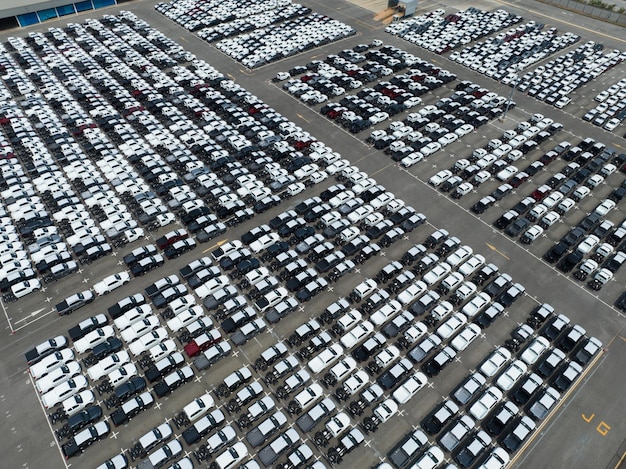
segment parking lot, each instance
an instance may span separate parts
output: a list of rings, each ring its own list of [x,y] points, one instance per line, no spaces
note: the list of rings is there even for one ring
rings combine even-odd
[[[559,444],[570,461],[597,461],[597,454],[581,452],[573,440],[604,449],[602,467],[614,467],[621,456],[620,399],[611,391],[618,386],[623,317],[613,305],[624,291],[620,256],[624,203],[614,193],[624,182],[620,137],[532,99],[506,87],[385,33],[362,9],[345,3],[339,11],[312,3],[310,8],[358,29],[358,35],[251,72],[143,5],[129,14],[11,41],[3,78],[7,100],[13,94],[21,104],[5,104],[3,130],[17,157],[4,160],[7,214],[15,223],[29,257],[14,270],[36,267],[40,290],[23,296],[10,286],[2,305],[7,319],[6,378],[7,447],[15,464],[63,466],[63,453],[71,454],[65,417],[56,405],[58,389],[27,373],[22,352],[60,333],[71,339],[86,387],[105,415],[106,437],[66,463],[94,467],[121,453],[131,465],[156,466],[186,458],[195,465],[227,465],[227,446],[265,466],[318,467],[414,463],[426,453],[464,467],[478,467],[522,418],[540,427],[510,452],[514,467],[565,463],[546,451]],[[319,114],[326,102],[308,103],[286,93],[275,74],[357,49],[362,44],[381,53],[404,51],[457,78],[422,93],[421,102],[360,131]],[[98,357],[88,355],[101,339],[71,326],[104,312],[103,332],[118,339],[130,380],[97,370]],[[495,103],[517,102],[505,111],[480,114],[447,127],[451,101],[478,91]],[[442,402],[474,422],[460,445],[448,446],[446,434],[457,420],[438,423],[429,417]],[[414,114],[446,132],[428,137],[440,147],[402,163],[426,132],[410,125]],[[466,401],[456,396],[460,385],[477,370],[487,379]],[[120,405],[147,391],[155,406],[135,416]],[[162,424],[171,457],[139,437]],[[598,91],[618,81],[623,63],[591,82]],[[276,411],[280,429],[259,438],[255,426]],[[516,417],[499,425],[493,418],[498,402],[514,405]],[[569,326],[553,319],[535,315],[544,302],[568,317]],[[540,384],[530,398],[521,398],[519,387],[533,370]],[[406,458],[393,449],[412,431],[419,444]],[[214,406],[194,415],[187,405],[204,394]],[[544,211],[530,220],[518,203],[528,196],[528,213],[547,198]],[[509,364],[518,364],[524,372],[503,385]],[[589,188],[586,196],[557,208],[581,186]],[[282,452],[265,445],[284,434],[288,444]],[[400,66],[392,74],[372,79],[371,87],[409,70]],[[564,240],[566,250],[553,262],[547,252]],[[298,376],[308,378],[308,392],[291,387]],[[479,455],[464,450],[475,436],[481,441]],[[167,355],[182,368],[158,371]],[[30,211],[51,222],[29,226]],[[587,84],[577,106],[594,101]],[[394,135],[379,149],[371,135]],[[581,379],[572,386],[563,373],[571,368]],[[270,407],[259,414],[250,406],[260,399]],[[530,358],[531,350],[544,344],[545,357]],[[135,310],[130,297],[138,293],[146,303]],[[509,156],[544,131],[543,139]],[[528,222],[516,231],[506,231],[525,216]],[[498,223],[504,213],[517,208],[516,216]],[[361,120],[385,111],[368,108]],[[33,97],[33,76],[43,98]],[[496,161],[484,156],[502,150]],[[554,207],[556,221],[544,218]],[[469,191],[453,196],[463,184]],[[559,396],[542,410],[555,391]],[[47,247],[67,243],[48,253]]]

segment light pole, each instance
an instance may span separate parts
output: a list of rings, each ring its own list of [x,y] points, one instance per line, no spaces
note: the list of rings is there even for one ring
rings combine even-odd
[[[520,80],[518,75],[519,71],[521,71],[522,68],[518,63],[515,67],[515,73],[514,84],[509,95],[505,109],[501,119],[499,120],[503,121],[505,120],[512,101],[512,99],[514,95]]]

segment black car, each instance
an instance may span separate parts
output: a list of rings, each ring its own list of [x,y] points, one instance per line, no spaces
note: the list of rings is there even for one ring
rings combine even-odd
[[[94,405],[96,406],[91,406],[77,414],[73,415],[68,419],[67,423],[67,427],[72,434],[74,434],[89,424],[98,420],[102,417],[102,408],[98,405]]]
[[[583,254],[577,250],[570,253],[566,256],[558,263],[557,267],[560,271],[565,272],[570,272],[583,258]]]
[[[486,196],[481,199],[471,207],[471,211],[477,214],[481,214],[485,212],[489,208],[495,204],[496,200],[493,196]]]
[[[92,351],[92,354],[98,361],[122,349],[123,344],[119,339],[115,337],[111,337],[104,342],[95,346]]]
[[[569,244],[565,242],[561,241],[553,246],[544,254],[543,259],[548,262],[552,264],[556,263],[560,259],[562,258],[569,248]]]
[[[426,375],[430,377],[436,376],[456,357],[456,352],[450,347],[446,347],[438,352],[433,358],[428,361],[422,366],[422,370]]]
[[[128,381],[124,383],[117,387],[114,391],[115,396],[120,400],[124,400],[129,397],[142,391],[146,388],[147,384],[145,379],[140,376],[135,376]]]
[[[191,238],[187,238],[176,242],[164,249],[164,254],[167,259],[173,259],[180,256],[185,253],[195,249],[196,245],[195,241]]]
[[[514,222],[505,230],[505,234],[511,237],[516,237],[530,225],[530,221],[524,217],[523,219],[519,219]]]
[[[576,228],[571,229],[567,234],[562,237],[560,241],[568,246],[572,246],[576,244],[585,236],[586,232],[583,228],[579,227],[574,227]]]
[[[451,401],[444,401],[432,410],[421,423],[422,428],[428,433],[432,435],[439,433],[444,426],[458,413],[459,409],[457,405]]]

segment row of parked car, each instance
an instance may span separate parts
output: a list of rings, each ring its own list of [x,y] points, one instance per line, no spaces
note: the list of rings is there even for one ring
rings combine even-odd
[[[305,66],[295,67],[287,72],[280,72],[274,80],[278,81],[305,73],[298,79],[292,78],[283,84],[283,89],[296,96],[305,103],[314,104],[322,103],[332,96],[344,95],[346,89],[356,89],[379,78],[391,75],[409,67],[409,71],[378,83],[373,88],[365,87],[355,95],[348,95],[338,103],[330,103],[322,107],[321,112],[340,123],[352,133],[356,133],[388,119],[392,116],[413,108],[422,102],[420,96],[456,79],[455,75],[394,46],[384,46],[378,41],[374,41],[379,49],[374,49],[374,42],[371,46],[359,45],[328,57],[323,61],[312,61]],[[340,68],[339,73],[331,72]],[[356,63],[364,63],[359,68]]]
[[[257,2],[271,8],[257,15],[251,15],[260,11],[250,7],[238,10],[239,1],[219,2],[217,14],[207,13],[213,9],[208,5],[197,6],[197,2],[192,2],[175,0],[168,3],[160,3],[155,6],[156,10],[191,31],[197,31],[199,36],[210,42],[215,42],[215,47],[247,67],[253,69],[325,44],[337,41],[357,33],[353,28],[339,21],[314,12],[309,8],[297,4],[291,5],[291,1],[269,2]],[[216,19],[225,11],[227,16],[216,23]],[[238,15],[231,12],[238,11]]]
[[[392,159],[404,167],[411,167],[450,144],[473,132],[476,128],[485,124],[502,112],[502,106],[514,105],[503,97],[479,87],[475,84],[465,81],[458,84],[450,96],[442,98],[434,104],[424,106],[409,114],[401,121],[393,121],[387,129],[374,130],[367,139],[370,144],[390,155]]]
[[[622,79],[620,81],[599,93],[594,97],[594,101],[599,103],[582,116],[583,120],[591,122],[595,125],[600,126],[604,129],[611,132],[617,129],[626,117],[626,80]]]
[[[446,15],[445,9],[439,9],[420,15],[414,15],[402,21],[391,24],[386,28],[386,32],[400,37],[416,45],[438,54],[442,54],[499,31],[522,21],[522,17],[508,12],[502,9],[491,11],[485,11],[472,7],[465,10]]]
[[[570,96],[573,92],[612,68],[622,62],[625,57],[625,52],[615,49],[605,53],[603,44],[588,41],[574,49],[519,77],[514,71],[500,81],[514,87],[517,82],[517,88],[538,99],[558,108],[566,106],[571,100]]]
[[[24,68],[33,67],[40,72],[42,94],[5,105],[2,130],[8,144],[3,164],[3,198],[9,202],[5,212],[17,224],[3,223],[7,252],[3,263],[2,289],[10,294],[5,299],[16,299],[42,287],[39,277],[51,282],[78,270],[79,263],[89,263],[111,252],[114,248],[143,237],[145,228],[152,230],[176,221],[175,212],[202,243],[223,233],[227,225],[243,221],[281,201],[274,193],[292,196],[304,189],[304,183],[319,182],[326,177],[323,171],[305,170],[296,172],[306,161],[296,148],[307,150],[313,139],[239,87],[229,86],[215,69],[197,60],[191,70],[181,67],[173,80],[152,64],[185,62],[194,58],[182,52],[168,37],[155,32],[147,39],[148,26],[129,13],[96,21],[10,40],[11,53],[4,54],[6,95],[22,96],[32,83]],[[159,83],[179,87],[178,95],[166,101],[153,85]],[[212,80],[214,86],[196,87],[188,94],[181,87],[203,78]],[[204,116],[203,131],[190,121],[191,114]],[[146,65],[154,76],[147,81],[137,73]],[[332,152],[327,147],[318,144],[319,155]],[[70,89],[61,82],[81,83]],[[96,61],[87,51],[99,50]],[[117,57],[122,54],[129,60],[123,65]],[[33,180],[26,176],[25,170],[38,175]],[[273,146],[288,137],[295,147],[287,142]],[[238,161],[227,152],[237,151]],[[215,175],[229,176],[227,183]],[[241,113],[234,112],[234,106],[242,106]],[[274,132],[281,123],[281,136]],[[16,118],[24,112],[28,119]],[[105,50],[100,41],[108,41]]]
[[[531,21],[514,29],[500,34],[484,42],[480,42],[450,54],[449,59],[497,80],[501,80],[516,70],[520,71],[532,66],[538,62],[555,53],[570,46],[579,40],[578,36],[568,32],[558,35],[556,28],[544,28],[544,25]]]
[[[477,370],[462,380],[447,399],[436,406],[421,422],[422,429],[414,430],[404,437],[388,454],[389,463],[383,463],[377,468],[405,467],[413,463],[415,467],[437,467],[442,465],[446,450],[460,467],[505,468],[511,456],[531,436],[537,425],[554,407],[561,397],[561,393],[566,392],[601,348],[601,344],[596,338],[586,338],[584,329],[576,325],[568,328],[569,319],[563,315],[556,315],[550,305],[544,304],[534,310],[525,324],[514,331],[506,346],[497,348],[478,366]],[[516,341],[530,341],[527,347],[515,359]],[[428,434],[436,437],[438,445],[430,445]]]

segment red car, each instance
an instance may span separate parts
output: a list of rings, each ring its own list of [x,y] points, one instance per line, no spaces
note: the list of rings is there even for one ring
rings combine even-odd
[[[202,334],[193,340],[184,347],[184,350],[188,357],[191,358],[199,354],[203,351],[207,349],[214,344],[222,340],[221,333],[216,329],[212,329],[211,331]]]

